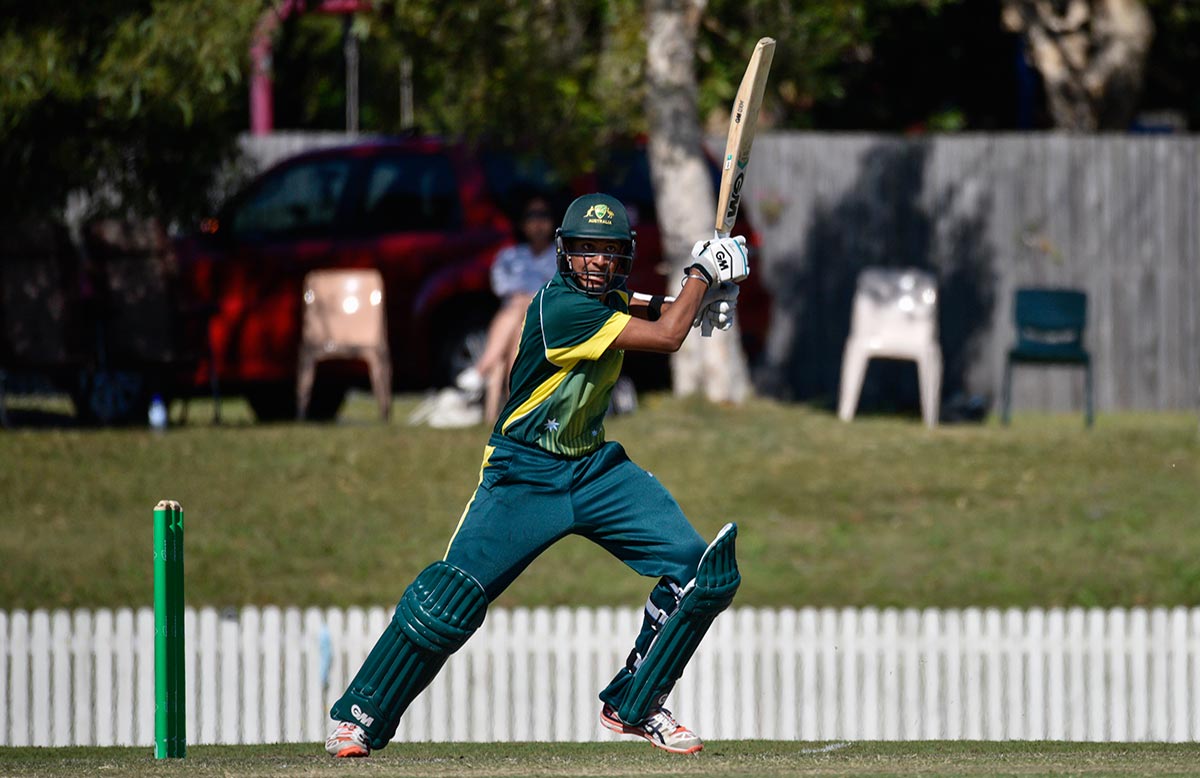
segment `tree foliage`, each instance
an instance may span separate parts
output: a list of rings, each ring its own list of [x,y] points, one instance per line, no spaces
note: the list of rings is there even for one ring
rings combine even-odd
[[[13,221],[58,211],[70,191],[84,191],[101,200],[119,201],[125,209],[171,217],[189,216],[203,208],[209,182],[245,120],[245,78],[248,44],[261,4],[236,0],[103,0],[82,4],[41,4],[6,0],[0,4],[0,168],[5,173],[4,218]]]
[[[67,192],[117,193],[124,206],[179,219],[204,210],[213,172],[246,127],[248,48],[258,17],[277,0],[102,0],[70,4],[0,0],[0,168],[7,184],[1,204],[7,221],[61,207]],[[417,131],[532,148],[573,169],[586,164],[594,148],[616,138],[645,133],[645,8],[642,0],[534,0],[377,0],[374,13],[357,15],[351,30],[361,41],[361,128],[368,132],[396,133],[410,123]],[[1018,40],[1001,26],[1001,0],[706,0],[696,47],[699,114],[718,132],[754,41],[768,35],[779,40],[766,106],[766,126],[826,129],[1004,129],[1016,126]],[[308,13],[292,16],[277,32],[274,71],[278,127],[341,130],[345,117],[341,18]],[[1200,66],[1200,8],[1190,0],[1143,0],[1157,31],[1146,66],[1145,108],[1183,110],[1193,127],[1200,123],[1200,94],[1187,77]],[[403,63],[411,63],[414,112],[409,122],[399,112]]]
[[[640,113],[642,58],[639,4],[634,0],[591,0],[569,3],[472,0],[450,3],[386,0],[377,5],[377,14],[362,20],[357,29],[362,41],[361,91],[363,95],[362,130],[389,133],[404,129],[398,106],[401,65],[406,58],[411,62],[415,112],[411,122],[416,131],[480,140],[512,146],[533,147],[561,162],[582,163],[598,143],[645,128]],[[299,42],[321,36],[317,28],[331,29],[340,22],[310,17],[297,19],[283,35],[278,61],[300,64],[299,59],[319,57],[328,78],[313,87],[333,97],[316,101],[310,94],[308,115],[333,130],[342,127],[340,35],[324,34],[325,50],[319,53]],[[287,89],[282,80],[291,77],[280,73],[278,87]]]
[[[412,60],[417,130],[533,147],[564,161],[581,161],[590,147],[613,138],[644,134],[645,8],[641,0],[589,0],[577,3],[464,0],[455,4],[388,0],[357,27],[362,43],[362,128],[369,131],[392,132],[400,129],[398,76],[403,58]],[[875,60],[875,44],[893,34],[898,22],[921,24],[940,17],[944,8],[963,6],[963,0],[830,0],[800,4],[777,0],[710,0],[705,6],[696,50],[700,116],[724,122],[748,55],[758,38],[769,35],[779,41],[767,109],[777,127],[815,127],[825,118],[848,123],[865,118],[885,128],[889,118],[843,109],[861,98],[853,89]],[[279,120],[286,125],[340,129],[344,117],[340,20],[310,15],[293,18],[282,32],[276,56]],[[906,98],[898,93],[889,102],[870,98],[882,116]],[[997,10],[987,24],[998,31]],[[904,124],[926,118],[904,116]]]
[[[858,96],[851,93],[855,73],[872,62],[876,55],[876,44],[900,19],[918,14],[933,16],[962,0],[864,0],[794,3],[783,0],[712,0],[702,23],[704,34],[697,52],[701,78],[701,115],[727,109],[736,90],[746,58],[759,37],[775,37],[778,42],[770,83],[773,100],[766,104],[779,125],[791,127],[814,127],[819,106],[833,106]]]

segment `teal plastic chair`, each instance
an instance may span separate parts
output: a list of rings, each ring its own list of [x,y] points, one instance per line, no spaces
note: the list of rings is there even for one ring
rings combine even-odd
[[[1012,372],[1014,364],[1049,365],[1076,365],[1085,369],[1086,424],[1090,428],[1094,422],[1092,373],[1090,355],[1083,344],[1087,313],[1087,295],[1082,290],[1026,288],[1016,290],[1014,301],[1014,320],[1017,338],[1007,357],[1003,384],[1002,421],[1006,425],[1010,422]]]

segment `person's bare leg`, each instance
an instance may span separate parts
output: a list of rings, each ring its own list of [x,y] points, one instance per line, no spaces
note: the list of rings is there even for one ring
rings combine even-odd
[[[504,365],[497,363],[484,377],[486,381],[484,399],[484,421],[489,424],[494,424],[499,414],[502,405],[506,397],[505,385],[507,381],[508,371]]]
[[[529,301],[529,297],[522,295],[515,295],[507,300],[494,316],[489,328],[488,335],[484,351],[475,367],[482,374],[487,375],[493,367],[504,365],[508,359],[508,353],[515,331],[519,328]]]
[[[486,420],[494,422],[507,398],[508,377],[519,346],[522,323],[532,296],[524,294],[513,294],[493,320],[493,326],[489,331],[488,348],[480,361],[478,369],[485,376],[486,384],[484,411]],[[493,350],[493,332],[495,337]]]

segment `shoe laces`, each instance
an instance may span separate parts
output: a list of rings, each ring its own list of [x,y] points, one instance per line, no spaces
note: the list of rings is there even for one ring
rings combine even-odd
[[[647,721],[656,721],[656,723],[667,731],[671,731],[681,726],[670,711],[664,707],[658,707],[648,716]]]

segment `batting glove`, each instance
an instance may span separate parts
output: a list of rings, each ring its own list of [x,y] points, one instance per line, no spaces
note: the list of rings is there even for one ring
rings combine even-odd
[[[736,304],[728,302],[718,302],[708,307],[702,314],[700,323],[704,326],[705,331],[717,330],[726,331],[732,328],[734,321],[734,315],[736,311]]]
[[[709,288],[706,292],[692,326],[696,327],[706,322],[709,327],[725,331],[731,328],[736,310],[739,287],[733,282],[723,282]]]
[[[693,246],[692,255],[696,261],[688,268],[697,268],[707,279],[710,285],[727,281],[738,282],[746,278],[750,271],[744,235],[725,238],[716,238],[698,242]]]

